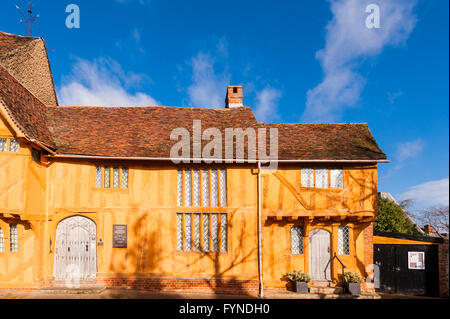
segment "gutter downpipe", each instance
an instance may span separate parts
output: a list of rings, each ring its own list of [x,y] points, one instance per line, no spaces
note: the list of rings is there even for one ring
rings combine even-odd
[[[259,284],[259,297],[262,298],[264,297],[263,275],[262,272],[262,254],[261,231],[261,163],[262,162],[258,161],[257,184],[257,188],[258,188],[257,192],[258,196],[257,211],[257,224],[258,232],[257,230],[258,236],[258,264]]]

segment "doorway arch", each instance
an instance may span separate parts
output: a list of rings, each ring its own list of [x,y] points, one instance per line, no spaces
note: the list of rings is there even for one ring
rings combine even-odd
[[[96,224],[89,218],[78,215],[66,218],[59,222],[56,230],[55,245],[54,268],[54,277],[56,281],[87,280],[93,280],[96,276],[97,271],[96,236]]]
[[[310,231],[309,236],[309,268],[311,277],[313,281],[331,281],[331,269],[329,261],[330,261],[331,255],[330,233],[326,229],[317,228]]]

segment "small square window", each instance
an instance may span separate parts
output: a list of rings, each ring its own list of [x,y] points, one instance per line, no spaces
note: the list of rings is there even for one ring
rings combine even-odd
[[[302,169],[301,170],[301,186],[304,187],[314,187],[314,169],[308,168],[304,168]]]
[[[7,150],[7,139],[5,138],[0,138],[0,152],[6,152]]]
[[[122,170],[122,188],[128,188],[129,178],[129,169],[127,167],[123,167]]]
[[[336,169],[330,169],[330,187],[335,188],[342,188],[343,186],[343,171],[342,169],[338,169],[334,168]]]
[[[119,188],[119,169],[118,167],[114,167],[113,170],[113,188]]]
[[[4,252],[4,240],[3,231],[0,227],[0,252]]]
[[[17,224],[10,224],[10,251],[13,252],[17,252],[18,250],[18,237],[17,228]]]
[[[106,188],[110,188],[110,167],[105,167],[104,170],[104,187]]]
[[[97,188],[101,188],[101,168],[102,167],[98,166],[96,167],[96,171],[95,184]]]
[[[17,139],[10,139],[9,151],[15,153],[13,152],[18,152],[19,150],[19,143]]]
[[[291,253],[292,255],[296,255],[303,254],[303,238],[302,227],[298,226],[293,226],[290,228],[291,236]]]
[[[341,255],[349,255],[350,253],[349,231],[349,226],[339,226],[338,229],[338,254]]]

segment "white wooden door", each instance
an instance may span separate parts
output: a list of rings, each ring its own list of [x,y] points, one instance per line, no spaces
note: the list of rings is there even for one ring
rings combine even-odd
[[[326,281],[331,280],[330,263],[329,263],[331,255],[330,250],[330,233],[323,229],[313,229],[309,234],[309,239],[310,273],[312,280],[317,281]]]
[[[56,232],[54,266],[54,274],[55,280],[68,282],[74,280],[74,281],[94,279],[97,273],[96,250],[96,226],[94,222],[86,217],[78,216],[73,216],[63,220],[58,224]]]

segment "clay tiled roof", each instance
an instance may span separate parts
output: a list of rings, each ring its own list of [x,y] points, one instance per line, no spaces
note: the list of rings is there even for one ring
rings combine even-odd
[[[332,123],[322,124],[279,124],[259,123],[263,127],[270,127],[278,129],[279,154],[278,155],[280,159],[324,160],[382,160],[386,159],[386,155],[381,151],[371,133],[366,123],[348,123],[336,124]]]
[[[2,56],[6,55],[12,51],[13,51],[37,39],[37,38],[19,36],[17,35],[10,34],[0,31],[0,56]]]
[[[46,48],[43,38],[33,37],[25,37],[11,34],[0,31],[0,64],[25,87],[43,103],[50,105],[57,105],[58,103],[56,95],[51,71]]]
[[[48,146],[53,147],[53,140],[48,129],[46,113],[46,106],[35,97],[0,65],[0,101],[6,108],[7,113],[15,123],[27,136],[43,143]]]
[[[279,136],[279,160],[382,160],[386,158],[375,142],[366,124],[274,124],[257,122],[250,108],[246,107],[227,109],[215,109],[172,107],[48,107],[48,115],[50,128],[59,154],[85,155],[123,157],[149,157],[166,158],[170,157],[170,150],[175,141],[170,141],[170,134],[173,129],[180,127],[188,129],[192,137],[193,120],[202,120],[202,130],[211,127],[218,128],[222,133],[222,137],[225,138],[225,128],[277,128]],[[205,141],[201,144],[205,145],[209,141]]]
[[[193,120],[200,120],[204,129],[208,127],[215,127],[223,131],[228,127],[244,127],[253,126],[257,123],[250,108],[222,109],[192,108],[186,107],[48,107],[48,114],[50,129],[53,134],[55,143],[58,148],[58,153],[123,157],[169,157],[171,146],[177,141],[170,141],[170,134],[174,128],[186,128],[192,133]]]

